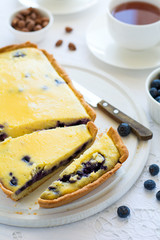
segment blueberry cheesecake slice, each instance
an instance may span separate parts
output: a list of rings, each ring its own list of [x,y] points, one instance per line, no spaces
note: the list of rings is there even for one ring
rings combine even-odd
[[[37,130],[48,129],[57,127],[70,126],[81,124],[85,124],[90,120],[94,121],[95,117],[95,112],[84,100],[81,94],[74,88],[70,79],[63,69],[58,64],[52,55],[48,54],[45,50],[38,49],[36,45],[28,42],[24,44],[13,45],[0,49],[0,87],[1,85],[0,94],[0,110],[1,114],[0,121],[0,141],[2,141],[9,136],[16,137],[33,132]]]
[[[108,132],[104,133],[99,140],[98,140],[87,150],[78,158],[73,161],[60,175],[58,180],[54,181],[42,194],[38,200],[40,207],[47,208],[57,207],[68,203],[85,195],[97,187],[105,181],[120,168],[123,162],[127,159],[128,155],[128,151],[116,130],[111,127]]]
[[[23,197],[36,188],[46,180],[53,175],[55,170],[68,163],[81,152],[90,145],[95,138],[97,131],[97,129],[93,122],[88,122],[85,126],[84,124],[75,126],[38,131],[15,138],[8,138],[0,144],[0,186],[7,195],[14,200],[17,200]]]

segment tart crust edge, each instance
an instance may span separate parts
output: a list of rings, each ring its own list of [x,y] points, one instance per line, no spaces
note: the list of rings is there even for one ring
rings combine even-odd
[[[40,207],[45,208],[52,208],[61,206],[71,202],[87,194],[96,188],[103,183],[110,177],[121,167],[123,162],[127,159],[129,154],[127,148],[124,144],[121,138],[116,130],[111,127],[110,128],[107,133],[111,139],[112,139],[118,150],[120,154],[120,158],[116,165],[115,164],[114,168],[107,172],[103,174],[103,175],[93,182],[81,188],[76,191],[65,195],[53,200],[46,200],[39,198],[38,201]]]
[[[34,48],[38,49],[43,52],[43,53],[47,58],[53,67],[60,76],[61,77],[62,77],[69,86],[81,103],[90,117],[91,119],[89,120],[94,121],[96,117],[96,113],[90,105],[86,103],[84,99],[82,94],[74,87],[70,78],[66,72],[60,65],[53,56],[53,55],[48,53],[47,51],[43,49],[39,49],[38,46],[35,44],[28,41],[26,42],[21,44],[17,44],[9,45],[5,47],[0,48],[0,53],[3,53],[19,49],[24,48],[29,48],[27,47]]]

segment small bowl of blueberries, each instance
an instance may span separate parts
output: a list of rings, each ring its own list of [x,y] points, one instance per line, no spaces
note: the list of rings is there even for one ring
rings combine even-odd
[[[156,123],[160,124],[160,68],[156,69],[152,72],[151,72],[147,78],[146,83],[146,89],[148,105],[149,109],[149,112],[152,118]]]

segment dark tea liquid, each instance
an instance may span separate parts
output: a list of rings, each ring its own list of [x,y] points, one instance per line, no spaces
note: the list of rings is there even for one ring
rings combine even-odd
[[[123,3],[117,6],[113,9],[112,14],[115,18],[122,22],[135,25],[141,25],[150,24],[156,22],[160,20],[160,7],[158,8],[157,6],[144,2],[138,2],[134,1],[136,2],[129,2]]]

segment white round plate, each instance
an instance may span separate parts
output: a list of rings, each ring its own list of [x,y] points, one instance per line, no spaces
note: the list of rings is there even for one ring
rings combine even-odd
[[[123,48],[122,48],[114,41],[110,35],[107,24],[107,19],[105,15],[104,14],[96,18],[89,27],[87,31],[86,39],[87,43],[88,46],[93,55],[95,56],[102,61],[108,64],[118,67],[128,69],[141,69],[154,68],[158,66],[160,66],[160,44],[148,50],[142,51],[134,51]]]
[[[122,167],[118,170],[116,174],[109,179],[103,184],[93,191],[85,196],[69,204],[57,208],[49,209],[39,209],[37,202],[37,200],[40,195],[57,176],[57,174],[28,196],[21,200],[15,203],[10,199],[0,190],[0,223],[11,225],[26,227],[45,227],[61,225],[77,221],[95,214],[110,206],[124,195],[133,185],[141,173],[146,163],[149,152],[150,141],[138,141],[136,137],[131,133],[129,136],[123,139],[129,150],[129,157]],[[77,67],[64,65],[71,78],[80,83],[104,99],[110,102],[110,103],[145,125],[148,126],[147,120],[143,112],[130,96],[130,91],[128,90],[109,75],[95,72]],[[106,115],[101,110],[96,110],[97,114],[96,124],[98,128],[101,131],[112,126],[116,128],[119,125]]]
[[[52,12],[53,14],[58,15],[70,14],[79,12],[85,10],[90,7],[91,7],[97,3],[97,0],[19,0],[20,3],[27,7],[31,7],[29,6],[36,7],[40,7],[45,8]]]

